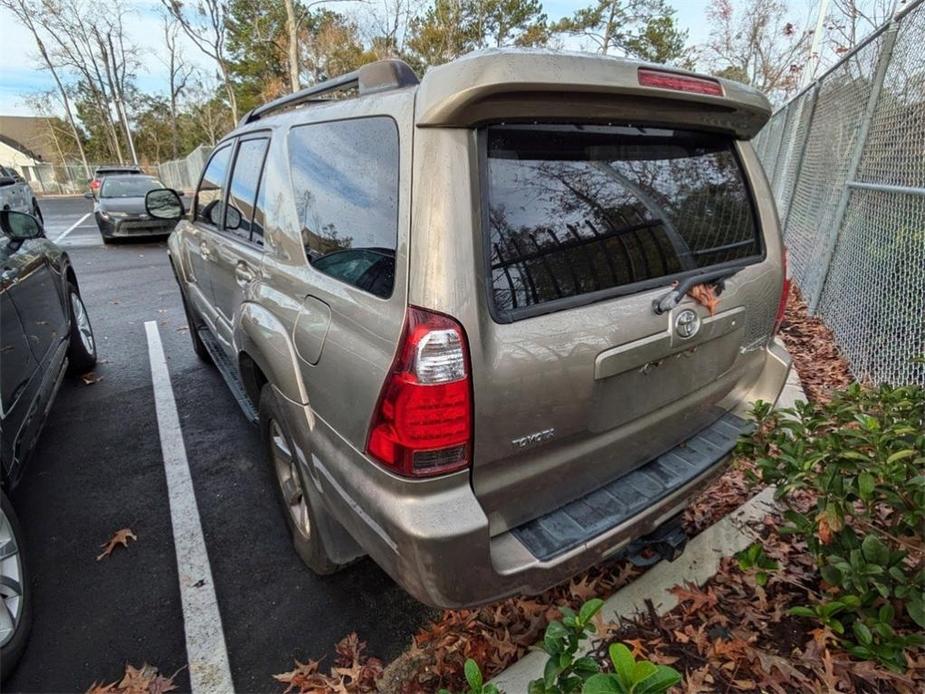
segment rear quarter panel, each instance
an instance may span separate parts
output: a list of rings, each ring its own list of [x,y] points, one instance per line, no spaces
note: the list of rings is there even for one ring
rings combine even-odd
[[[299,319],[300,312],[320,302],[328,307],[331,316],[315,363],[297,356],[297,366],[313,416],[322,418],[333,433],[359,452],[365,449],[368,428],[384,379],[392,361],[403,324],[407,294],[411,189],[413,90],[404,90],[367,99],[355,99],[341,104],[319,105],[274,117],[274,134],[264,174],[268,193],[266,244],[262,275],[254,300],[274,314],[286,327],[288,334],[297,343],[306,342],[295,332],[314,322]],[[382,115],[393,118],[399,133],[399,155],[398,236],[394,288],[390,298],[381,299],[313,269],[308,263],[302,246],[301,229],[290,170],[289,133],[292,127],[326,121]]]

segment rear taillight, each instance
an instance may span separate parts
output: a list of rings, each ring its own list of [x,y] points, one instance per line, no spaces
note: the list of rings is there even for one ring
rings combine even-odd
[[[712,79],[682,75],[671,72],[644,68],[638,68],[638,81],[641,86],[646,86],[685,92],[717,96],[724,96],[723,86],[717,81]]]
[[[775,320],[773,333],[777,334],[781,327],[784,319],[788,298],[790,291],[790,279],[788,275],[788,252],[784,248],[781,255],[782,259],[783,281]]]
[[[383,386],[370,430],[367,446],[368,453],[391,471],[406,476],[423,477],[446,473],[467,467],[470,463],[472,430],[471,384],[467,338],[461,326],[451,317],[409,306],[401,340],[395,360]]]

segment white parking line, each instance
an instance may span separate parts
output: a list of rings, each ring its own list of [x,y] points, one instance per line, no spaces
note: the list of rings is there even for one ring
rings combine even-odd
[[[55,243],[59,242],[72,231],[79,226],[90,216],[91,212],[88,212],[74,224],[54,239]]]
[[[222,624],[183,438],[165,355],[156,321],[146,321],[145,325],[160,440],[167,480],[169,503],[177,561],[192,694],[223,694],[234,692]]]

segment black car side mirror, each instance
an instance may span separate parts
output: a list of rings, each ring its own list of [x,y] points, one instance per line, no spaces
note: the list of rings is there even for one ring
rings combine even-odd
[[[44,230],[42,225],[36,218],[29,214],[10,210],[0,211],[0,230],[10,238],[14,240],[21,241],[44,237]]]
[[[184,209],[181,198],[176,191],[166,188],[148,191],[145,197],[145,208],[147,213],[152,217],[157,219],[172,220],[178,220],[184,215]]]
[[[87,199],[94,199],[95,197],[93,193],[88,191],[84,193],[83,197]]]

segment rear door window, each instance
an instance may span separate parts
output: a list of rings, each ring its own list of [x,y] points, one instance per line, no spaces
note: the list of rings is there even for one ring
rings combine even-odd
[[[262,169],[269,141],[266,137],[241,141],[235,158],[235,162],[230,182],[228,202],[225,212],[224,230],[242,240],[250,242]]]
[[[317,270],[382,298],[390,296],[393,288],[397,231],[399,168],[399,144],[397,126],[390,117],[370,117],[298,126],[292,129],[288,142],[293,188],[303,243],[309,263]]]
[[[661,128],[594,126],[497,126],[483,131],[486,209],[484,224],[488,245],[490,292],[497,318],[509,320],[665,284],[678,276],[710,267],[744,263],[762,258],[762,248],[750,192],[731,139],[725,136]]]

